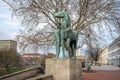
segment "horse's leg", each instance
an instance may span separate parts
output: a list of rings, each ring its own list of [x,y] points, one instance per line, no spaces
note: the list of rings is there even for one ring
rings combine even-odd
[[[64,46],[64,33],[62,29],[61,31],[61,41],[62,49],[63,59],[65,57]]]
[[[68,38],[67,41],[67,48],[69,56],[70,58],[71,56],[70,45],[70,38]]]
[[[70,44],[70,58],[74,59],[74,46],[72,41]]]
[[[75,53],[73,55],[75,60],[76,58],[76,48],[77,46],[75,41],[74,45],[74,49],[73,47],[74,51],[73,53]]]
[[[56,44],[56,58],[59,58],[60,50],[60,43],[58,39],[58,42]]]
[[[56,58],[58,58],[58,54],[57,43],[55,43],[56,53]]]
[[[74,59],[76,59],[76,55],[77,43],[78,39],[76,39],[74,43]]]

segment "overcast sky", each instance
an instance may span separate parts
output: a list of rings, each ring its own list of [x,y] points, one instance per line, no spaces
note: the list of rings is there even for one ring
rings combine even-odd
[[[19,31],[20,24],[19,24],[17,20],[12,18],[11,15],[12,13],[6,5],[0,0],[0,40],[8,40],[6,39],[11,40],[15,40],[15,36]]]

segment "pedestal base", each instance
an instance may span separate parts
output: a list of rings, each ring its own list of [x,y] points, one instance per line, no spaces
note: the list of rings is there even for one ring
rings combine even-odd
[[[53,75],[53,79],[56,80],[83,80],[81,79],[82,77],[82,65],[80,60],[66,59],[47,59],[46,62],[46,70],[45,68],[46,72],[45,70],[46,73],[44,74],[52,74]]]

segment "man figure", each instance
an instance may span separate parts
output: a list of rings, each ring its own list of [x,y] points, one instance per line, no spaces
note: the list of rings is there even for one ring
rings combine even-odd
[[[59,58],[60,50],[61,39],[60,41],[61,37],[60,33],[61,31],[61,24],[60,23],[56,23],[57,28],[54,33],[54,38],[53,42],[56,48],[56,58]]]

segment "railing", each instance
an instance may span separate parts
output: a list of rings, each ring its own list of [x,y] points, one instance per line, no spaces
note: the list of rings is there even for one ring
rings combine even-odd
[[[28,79],[25,80],[53,80],[53,76],[51,75],[43,75],[35,77]]]
[[[38,71],[39,73],[41,69],[40,66],[38,66],[30,68],[20,71],[10,74],[0,77],[0,80],[24,80],[34,76],[37,74],[38,74]]]

